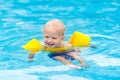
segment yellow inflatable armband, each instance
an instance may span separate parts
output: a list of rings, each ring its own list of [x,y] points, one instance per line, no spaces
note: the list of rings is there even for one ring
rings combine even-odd
[[[33,39],[30,41],[21,48],[25,48],[23,49],[28,50],[32,52],[37,52],[43,49],[43,47],[41,43],[36,39]]]
[[[73,47],[84,47],[89,46],[91,38],[87,35],[77,31],[75,31],[73,35],[71,37],[68,42],[72,44]]]

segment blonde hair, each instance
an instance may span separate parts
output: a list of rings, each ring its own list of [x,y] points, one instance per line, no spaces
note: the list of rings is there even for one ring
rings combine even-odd
[[[45,26],[46,28],[46,26],[53,27],[56,31],[57,29],[57,31],[60,35],[64,36],[65,27],[62,21],[61,21],[57,19],[53,19],[53,20],[48,21]]]

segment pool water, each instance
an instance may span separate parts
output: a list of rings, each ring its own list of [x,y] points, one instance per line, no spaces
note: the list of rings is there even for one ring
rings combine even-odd
[[[119,24],[120,18],[119,14],[120,10],[120,0],[68,0],[70,1],[64,0],[6,0],[0,0],[0,80],[119,80],[120,78],[120,35],[119,37],[120,31],[120,22]],[[92,37],[91,45],[94,45],[98,47],[96,48],[81,48],[81,52],[82,51],[79,55],[88,63],[89,67],[82,69],[83,70],[72,69],[65,66],[61,63],[57,61],[51,59],[47,56],[49,52],[46,52],[42,51],[35,55],[34,62],[28,62],[27,60],[29,52],[21,48],[24,44],[33,38],[36,38],[43,43],[43,27],[47,21],[51,20],[52,19],[57,19],[55,18],[62,20],[64,23],[66,27],[65,37],[65,41],[67,41],[73,33],[75,31],[79,31]],[[76,60],[74,63],[79,64]]]

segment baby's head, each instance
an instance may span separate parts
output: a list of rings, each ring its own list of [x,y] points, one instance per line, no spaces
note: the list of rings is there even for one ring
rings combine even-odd
[[[52,48],[62,47],[61,46],[61,42],[63,41],[64,37],[64,33],[65,29],[64,25],[60,20],[56,19],[52,20],[46,23],[46,24],[44,28],[44,39],[45,47]]]

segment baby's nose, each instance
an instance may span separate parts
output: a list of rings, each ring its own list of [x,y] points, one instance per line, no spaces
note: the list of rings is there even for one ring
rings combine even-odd
[[[47,41],[50,43],[51,41],[52,43],[52,39],[49,38]]]

